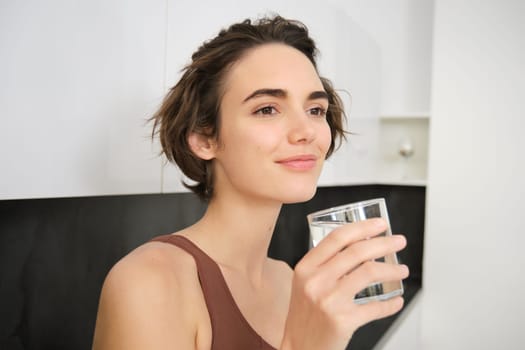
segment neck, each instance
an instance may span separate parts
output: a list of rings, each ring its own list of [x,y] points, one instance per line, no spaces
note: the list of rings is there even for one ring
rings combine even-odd
[[[269,246],[274,229],[282,204],[274,202],[270,203],[257,203],[252,199],[225,198],[223,195],[220,199],[216,198],[211,200],[205,214],[201,220],[187,230],[187,234],[223,268],[239,273],[252,280],[256,283],[261,280],[263,274]]]

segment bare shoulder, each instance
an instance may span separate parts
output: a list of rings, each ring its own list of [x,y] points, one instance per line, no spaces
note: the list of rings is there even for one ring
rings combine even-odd
[[[115,265],[110,271],[105,281],[103,291],[108,290],[108,292],[118,289],[120,294],[150,293],[156,298],[170,295],[174,287],[179,292],[183,292],[187,289],[191,289],[194,282],[198,282],[197,271],[194,259],[188,253],[177,247],[167,244],[159,242],[148,242],[132,251]],[[128,287],[124,291],[120,287]],[[141,295],[144,297],[148,295]]]
[[[197,270],[195,262],[192,256],[185,251],[173,245],[160,242],[148,242],[132,251],[115,265],[108,275],[109,278],[113,274],[126,274],[143,273],[145,272],[153,278],[161,278],[167,282],[183,282],[184,284],[197,277]]]
[[[94,340],[94,349],[127,348],[125,349],[153,348],[157,349],[180,348],[194,349],[199,326],[202,322],[202,317],[206,315],[205,303],[199,283],[196,265],[192,256],[176,246],[159,242],[149,242],[134,250],[122,259],[111,269],[106,278],[101,293]]]

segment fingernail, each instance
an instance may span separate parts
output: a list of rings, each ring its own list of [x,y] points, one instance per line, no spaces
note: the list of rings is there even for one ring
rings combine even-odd
[[[406,238],[402,235],[393,235],[392,237],[394,238],[397,245],[402,246],[406,244]]]

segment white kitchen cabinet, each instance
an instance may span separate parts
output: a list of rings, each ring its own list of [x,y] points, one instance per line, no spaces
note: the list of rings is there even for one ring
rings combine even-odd
[[[353,21],[359,24],[378,44],[380,48],[381,66],[381,108],[380,112],[382,117],[428,117],[430,108],[430,94],[432,43],[432,29],[434,0],[376,0],[372,1],[360,0],[333,0],[333,2],[342,6]]]
[[[345,10],[348,16],[366,32],[378,44],[379,69],[380,73],[379,124],[357,120],[351,114],[350,123],[359,134],[351,137],[351,141],[354,151],[348,159],[348,170],[352,175],[352,183],[368,183],[414,185],[425,185],[426,179],[430,93],[433,9],[434,0],[400,0],[396,1],[384,0],[367,1],[359,0],[332,0]],[[400,145],[407,142],[414,146],[414,155],[405,160],[399,153]]]
[[[150,127],[143,124],[158,105],[164,91],[165,1],[76,1],[54,0],[42,2],[33,0],[20,2],[13,1],[4,3],[0,12],[0,78],[0,122],[0,199],[78,196],[160,192],[160,161],[156,156],[156,148],[149,139]]]
[[[171,165],[163,166],[161,158],[157,157],[158,145],[148,139],[152,127],[144,122],[156,110],[168,88],[176,82],[182,68],[199,44],[213,36],[224,26],[245,18],[275,13],[305,21],[320,49],[319,73],[331,79],[345,101],[349,118],[348,129],[355,133],[327,164],[320,179],[320,185],[339,185],[374,182],[379,164],[379,136],[378,117],[392,115],[420,115],[428,109],[428,70],[425,58],[429,52],[429,17],[432,1],[403,0],[394,4],[386,0],[374,2],[327,0],[322,7],[312,1],[284,1],[272,0],[262,3],[228,0],[218,3],[208,0],[195,3],[172,0],[134,1],[115,0],[90,2],[51,0],[44,3],[34,0],[23,2],[7,2],[0,12],[0,77],[0,114],[2,121],[0,148],[0,199],[81,196],[184,191],[177,168]]]

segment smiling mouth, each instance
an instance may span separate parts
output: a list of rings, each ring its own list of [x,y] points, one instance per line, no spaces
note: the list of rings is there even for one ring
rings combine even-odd
[[[301,170],[309,170],[315,168],[317,163],[317,157],[310,155],[299,155],[301,156],[296,156],[284,159],[277,161],[277,163],[286,167],[290,169]]]

